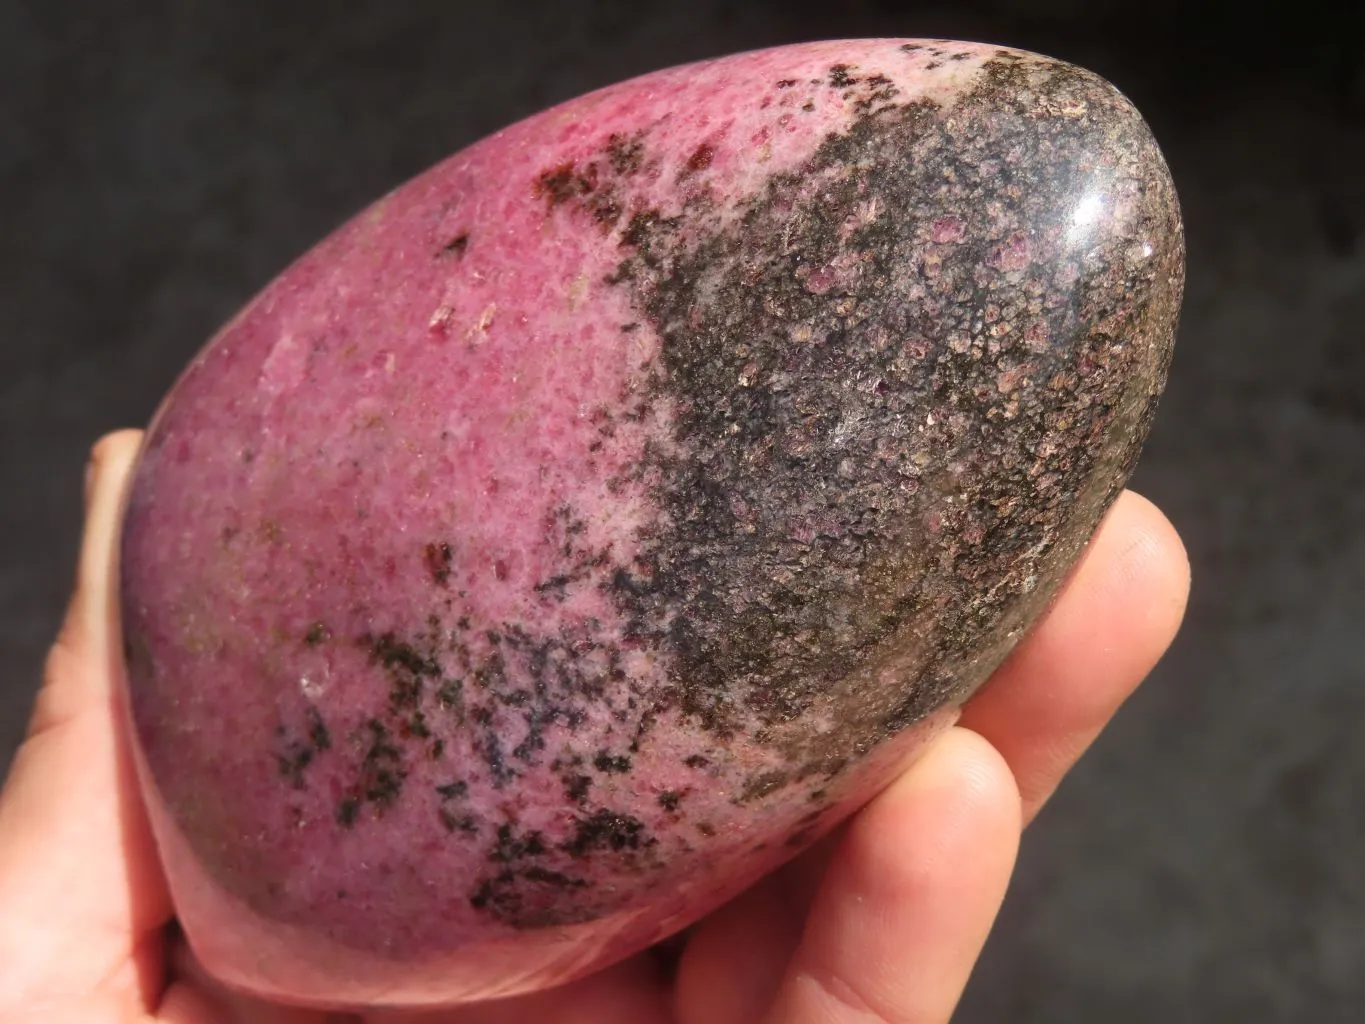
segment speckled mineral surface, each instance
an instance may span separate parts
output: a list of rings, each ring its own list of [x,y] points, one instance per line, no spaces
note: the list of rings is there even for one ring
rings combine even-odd
[[[145,788],[181,918],[205,966],[230,983],[277,998],[335,1004],[460,1002],[556,983],[628,954],[684,925],[812,842],[884,783],[886,771],[995,668],[1040,612],[1131,470],[1165,378],[1182,289],[1183,245],[1177,202],[1163,161],[1139,114],[1109,85],[1085,71],[1039,56],[967,43],[870,41],[799,45],[671,70],[592,94],[497,133],[385,197],[289,269],[231,322],[189,368],[153,424],[134,482],[124,536],[122,588],[130,707]]]

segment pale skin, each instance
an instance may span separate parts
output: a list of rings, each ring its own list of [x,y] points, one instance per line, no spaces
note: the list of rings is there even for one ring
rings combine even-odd
[[[0,795],[0,1021],[49,1023],[334,1024],[398,1020],[479,1024],[943,1024],[949,1020],[999,909],[1013,867],[1020,833],[1172,641],[1184,612],[1189,583],[1187,556],[1173,527],[1151,503],[1130,492],[1120,497],[1048,615],[948,730],[842,830],[793,864],[699,924],[668,956],[645,954],[570,986],[513,1000],[418,1015],[386,1013],[330,1014],[264,1004],[226,991],[201,974],[179,933],[118,722],[116,686],[120,646],[113,594],[113,558],[122,498],[139,439],[137,431],[122,431],[97,444],[87,473],[86,524],[75,595],[51,654],[27,735]]]

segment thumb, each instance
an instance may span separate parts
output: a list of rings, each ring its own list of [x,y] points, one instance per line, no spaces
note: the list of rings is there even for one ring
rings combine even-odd
[[[85,523],[76,574],[76,584],[61,630],[48,658],[43,688],[39,692],[28,733],[28,743],[105,703],[112,697],[118,662],[114,634],[118,630],[115,603],[116,554],[124,494],[140,442],[141,432],[129,430],[105,436],[93,449],[85,471]]]
[[[108,436],[96,446],[87,473],[85,530],[79,558],[76,589],[58,639],[51,652],[26,739],[17,754],[0,799],[0,993],[18,997],[20,1005],[80,998],[108,986],[127,987],[129,997],[149,997],[158,985],[156,936],[169,915],[169,901],[142,806],[120,717],[118,687],[122,666],[115,588],[117,540],[124,494],[140,440],[139,432],[127,431]]]

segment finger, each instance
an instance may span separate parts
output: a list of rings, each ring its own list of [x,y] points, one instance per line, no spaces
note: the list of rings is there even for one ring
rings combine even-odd
[[[19,1003],[81,998],[100,991],[140,1008],[160,988],[158,930],[169,914],[169,904],[118,721],[115,682],[121,669],[114,585],[115,549],[123,494],[140,435],[127,431],[107,438],[96,447],[88,475],[86,527],[79,557],[76,590],[58,640],[49,657],[28,736],[18,752],[0,800],[0,989]]]
[[[800,854],[738,897],[692,927],[678,970],[672,999],[677,1024],[749,1024],[760,1019],[780,985],[792,956],[800,944],[802,927],[836,853],[841,849],[854,819],[843,821]],[[901,750],[899,764],[886,774],[887,782],[910,771],[941,733],[951,728],[959,713],[955,707],[946,707],[918,725],[919,740]]]
[[[964,711],[962,724],[986,737],[1006,757],[1021,790],[1026,822],[1034,816],[1127,697],[1147,675],[1172,642],[1184,613],[1190,582],[1189,562],[1175,529],[1152,503],[1131,492],[1125,492],[1112,508],[1052,609]]]
[[[967,730],[955,727],[928,748],[922,758],[855,818],[833,858],[806,922],[802,939],[766,1019],[773,1024],[946,1024],[957,1002],[999,908],[1014,861],[1019,837],[1019,799],[1007,766],[987,741]]]
[[[688,943],[679,964],[674,990],[673,1011],[677,1024],[749,1024],[757,1020],[779,986],[791,956],[799,942],[802,921],[809,899],[791,892],[783,874],[770,876],[701,922]]]
[[[127,430],[106,436],[95,445],[85,470],[85,524],[77,563],[74,593],[46,666],[44,684],[39,692],[27,736],[31,740],[80,716],[104,710],[113,695],[118,624],[113,591],[117,543],[125,486],[141,437],[140,431]]]

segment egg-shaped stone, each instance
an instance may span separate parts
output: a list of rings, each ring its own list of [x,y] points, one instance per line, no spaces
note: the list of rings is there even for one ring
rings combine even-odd
[[[1166,375],[1183,286],[1183,234],[1173,183],[1149,130],[1125,97],[1093,74],[1042,56],[979,44],[875,39],[792,46],[663,71],[568,102],[477,143],[383,198],[285,271],[214,338],[183,375],[149,429],[128,500],[120,576],[130,718],[143,786],[181,921],[204,967],[229,984],[273,999],[333,1006],[451,1004],[545,987],[608,964],[682,928],[808,845],[863,803],[996,667],[1041,613],[1133,467]]]

